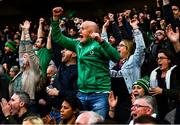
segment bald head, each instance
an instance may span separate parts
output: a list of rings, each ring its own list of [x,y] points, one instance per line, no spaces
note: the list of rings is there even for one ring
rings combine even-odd
[[[47,75],[48,80],[49,79],[54,75],[58,72],[56,71],[58,71],[56,66],[54,65],[49,65],[47,69],[47,73],[46,71]]]
[[[84,111],[86,112],[82,112],[77,118],[75,123],[78,124],[85,124],[90,125],[96,123],[103,123],[104,120],[102,116],[92,111]]]
[[[98,27],[96,23],[92,21],[86,21],[82,23],[80,27],[80,31],[79,29],[80,36],[79,41],[82,43],[86,43],[87,38],[90,38],[92,33],[98,33]]]
[[[88,28],[88,29],[90,33],[95,32],[99,31],[98,30],[98,27],[96,23],[92,21],[86,21],[81,24],[85,26]]]

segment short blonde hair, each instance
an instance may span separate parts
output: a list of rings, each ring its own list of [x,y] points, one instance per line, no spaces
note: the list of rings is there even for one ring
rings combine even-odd
[[[29,121],[30,122],[34,125],[44,125],[44,124],[41,118],[37,116],[29,116],[25,118],[24,117],[23,121]]]

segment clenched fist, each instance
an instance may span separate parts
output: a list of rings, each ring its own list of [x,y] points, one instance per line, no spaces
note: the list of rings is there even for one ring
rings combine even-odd
[[[53,20],[58,20],[63,12],[63,8],[61,7],[55,7],[55,9],[54,7],[52,11],[53,13]]]
[[[44,18],[40,18],[39,20],[39,24],[43,24],[45,21],[45,19]]]

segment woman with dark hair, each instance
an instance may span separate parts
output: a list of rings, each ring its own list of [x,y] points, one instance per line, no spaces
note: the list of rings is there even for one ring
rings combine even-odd
[[[65,97],[63,102],[61,106],[60,112],[61,114],[61,118],[60,125],[63,124],[75,124],[75,121],[77,117],[79,114],[80,110],[82,110],[82,105],[79,99],[75,96],[67,96],[69,97]]]
[[[161,120],[163,120],[165,116],[170,110],[174,109],[179,102],[180,80],[179,74],[180,72],[180,68],[176,65],[176,61],[174,56],[171,52],[166,49],[162,49],[158,51],[157,59],[158,67],[151,72],[150,79],[150,88],[151,86],[150,94],[156,97],[158,108],[158,114]]]

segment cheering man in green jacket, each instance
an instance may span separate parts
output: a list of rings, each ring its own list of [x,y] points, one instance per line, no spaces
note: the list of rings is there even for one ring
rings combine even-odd
[[[68,49],[69,50],[76,52],[77,56],[78,70],[78,79],[77,83],[78,85],[79,91],[77,95],[78,97],[81,101],[85,110],[91,110],[96,112],[103,116],[105,119],[108,109],[108,94],[111,89],[110,86],[109,61],[109,60],[118,61],[120,58],[119,52],[114,48],[107,42],[102,39],[97,31],[98,31],[98,28],[96,23],[91,21],[86,21],[81,24],[80,29],[80,38],[76,39],[72,39],[65,36],[59,31],[59,23],[58,21],[63,11],[64,10],[60,7],[55,7],[53,10],[52,31],[52,35],[53,41],[55,41],[62,46]]]

